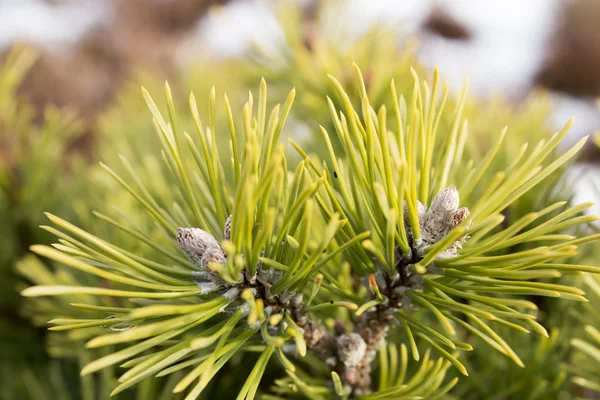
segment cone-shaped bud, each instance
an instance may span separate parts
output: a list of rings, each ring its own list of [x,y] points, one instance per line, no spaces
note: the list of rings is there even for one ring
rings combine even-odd
[[[423,247],[433,245],[444,237],[464,220],[468,217],[469,211],[466,207],[458,208],[460,199],[456,187],[449,187],[442,190],[434,199],[429,209],[420,217],[421,233],[423,241]],[[447,249],[455,251],[457,247],[463,241],[458,241]]]
[[[347,367],[354,367],[360,364],[365,356],[367,348],[367,345],[364,339],[357,333],[350,333],[342,335],[337,338],[337,351],[339,360]]]
[[[210,268],[211,263],[215,263],[223,265],[227,262],[227,257],[221,245],[213,236],[201,229],[197,228],[178,228],[176,239],[179,245],[190,261],[208,273],[208,279],[217,282],[221,282],[222,280],[219,273]]]

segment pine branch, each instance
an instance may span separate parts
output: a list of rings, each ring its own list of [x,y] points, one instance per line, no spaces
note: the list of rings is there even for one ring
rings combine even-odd
[[[267,87],[263,80],[257,101],[250,95],[242,113],[243,141],[238,143],[231,108],[225,96],[231,151],[226,158],[218,151],[215,90],[209,94],[209,126],[203,127],[193,94],[189,102],[197,133],[189,136],[179,124],[170,88],[165,86],[168,117],[164,117],[148,92],[143,91],[162,150],[163,169],[149,169],[160,176],[142,176],[122,157],[126,179],[106,165],[102,168],[138,202],[137,212],[145,213],[145,227],[97,213],[112,229],[144,242],[153,252],[137,252],[120,240],[106,240],[49,213],[53,226],[43,227],[60,239],[54,247],[34,246],[33,252],[98,279],[89,284],[45,284],[24,289],[24,296],[72,296],[111,299],[111,306],[77,301],[78,307],[95,314],[95,318],[53,318],[54,330],[91,329],[87,348],[114,346],[120,348],[89,363],[82,370],[83,376],[121,362],[126,369],[113,393],[119,393],[151,375],[163,376],[184,370],[188,373],[173,387],[176,394],[188,390],[187,399],[197,398],[217,373],[236,353],[260,350],[259,359],[242,386],[238,398],[254,398],[267,365],[275,353],[289,376],[275,387],[278,394],[294,388],[310,398],[322,398],[333,389],[340,397],[390,398],[444,395],[457,381],[443,382],[451,364],[464,375],[468,374],[459,354],[474,348],[457,336],[457,326],[485,335],[487,344],[521,366],[522,360],[496,332],[496,323],[521,331],[547,332],[535,319],[533,303],[506,295],[532,294],[584,301],[583,292],[574,287],[534,281],[539,278],[559,276],[569,270],[597,272],[597,268],[559,263],[576,252],[578,245],[597,240],[598,235],[576,237],[562,234],[564,229],[595,219],[578,216],[587,206],[565,208],[562,202],[526,215],[501,229],[502,212],[539,183],[563,166],[585,142],[544,164],[567,128],[486,182],[481,173],[470,175],[466,186],[459,185],[467,132],[462,116],[465,94],[459,99],[446,140],[436,131],[443,106],[424,99],[436,99],[437,73],[431,88],[416,77],[410,108],[393,91],[397,133],[388,131],[385,107],[376,112],[369,104],[364,79],[356,66],[356,76],[362,100],[361,112],[356,111],[341,84],[331,78],[346,111],[338,113],[331,101],[328,105],[344,154],[336,154],[326,131],[322,130],[332,165],[315,163],[296,143],[291,144],[304,158],[290,174],[283,148],[277,144],[296,94],[293,89],[283,106],[266,113]],[[384,364],[398,353],[386,344],[395,325],[402,325],[414,360],[422,359],[417,341],[443,356],[437,362],[429,361],[428,350],[412,380],[405,385],[406,368]],[[326,373],[311,384],[289,358],[291,353],[296,363],[321,364]],[[379,354],[380,381],[377,389],[372,380],[372,366]],[[480,193],[479,198],[461,205],[460,191]],[[167,184],[159,193],[151,185],[157,179]],[[489,167],[496,150],[491,150],[481,169]],[[401,346],[402,362],[407,363],[407,347]]]

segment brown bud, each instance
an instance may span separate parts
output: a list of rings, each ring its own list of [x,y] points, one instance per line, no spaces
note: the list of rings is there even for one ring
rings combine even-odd
[[[344,322],[340,320],[336,320],[334,324],[334,330],[337,335],[341,335],[345,333],[346,329]]]
[[[451,219],[451,224],[455,227],[457,226],[470,215],[470,212],[468,208],[464,207],[450,213]]]

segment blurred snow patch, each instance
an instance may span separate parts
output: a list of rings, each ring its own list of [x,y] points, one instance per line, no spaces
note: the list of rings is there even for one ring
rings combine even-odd
[[[585,212],[589,215],[600,215],[600,166],[595,164],[581,163],[573,166],[567,171],[566,178],[570,181],[568,182],[574,181],[574,195],[573,204],[579,204],[587,202],[591,202],[596,203]]]
[[[184,45],[182,52],[189,53],[190,43],[201,46],[213,56],[225,58],[235,58],[247,55],[254,46],[258,46],[266,56],[272,56],[282,51],[285,41],[285,36],[276,14],[277,1],[260,1],[238,0],[221,7],[215,8],[205,19],[201,20],[189,43]],[[416,33],[429,11],[434,0],[411,1],[377,0],[366,2],[362,0],[339,0],[327,4],[325,8],[326,17],[322,22],[324,30],[340,41],[340,45],[349,44],[375,26],[386,27],[397,27],[401,22],[403,35]],[[303,6],[310,6],[315,0],[279,0]]]
[[[567,135],[560,144],[563,149],[567,149],[573,145],[581,138],[600,128],[600,110],[593,100],[589,99],[579,98],[559,93],[553,93],[553,99],[552,112],[550,116],[550,124],[557,130],[561,129],[571,117],[575,117],[572,127]],[[598,200],[600,201],[600,195]]]
[[[106,1],[82,0],[63,0],[54,5],[40,0],[0,0],[0,51],[5,49],[17,41],[25,41],[44,46],[57,46],[74,43],[82,37],[88,29],[106,20],[110,13],[110,2]]]
[[[435,2],[434,0],[407,1],[387,0],[374,0],[370,1],[358,0],[343,0],[336,3],[338,23],[349,28],[346,33],[350,36],[350,39],[356,39],[367,32],[374,27],[384,27],[400,28],[402,36],[412,35],[419,31],[423,23],[429,14]]]
[[[206,50],[210,52],[211,56],[223,58],[233,58],[245,55],[256,45],[267,55],[273,55],[280,51],[285,43],[284,33],[275,14],[274,3],[259,1],[254,2],[246,1],[234,1],[226,6],[213,8],[209,14],[198,24],[196,31],[192,36],[191,41],[183,45],[183,50],[186,54],[190,54],[190,46],[195,47],[201,46]]]
[[[476,95],[487,96],[502,93],[513,100],[525,94],[532,84],[535,75],[544,59],[547,48],[547,43],[556,27],[558,0],[502,0],[448,0],[438,4],[439,9],[467,28],[471,35],[469,40],[452,40],[436,35],[425,33],[419,55],[419,60],[429,67],[438,66],[444,77],[449,80],[450,88],[460,88],[467,76]]]
[[[459,91],[469,79],[471,93],[480,98],[492,97],[499,94],[517,104],[526,96],[533,85],[535,76],[547,56],[553,35],[559,23],[561,0],[402,0],[340,0],[329,3],[321,23],[324,31],[342,46],[346,46],[374,27],[392,27],[400,30],[400,41],[415,35],[420,37],[418,60],[428,68],[439,67],[443,78],[448,81],[452,90]],[[276,1],[251,1],[237,0],[212,12],[198,27],[190,42],[219,57],[240,57],[248,54],[255,45],[267,56],[277,60],[277,55],[284,51],[285,38],[275,13]],[[576,119],[565,143],[573,143],[582,136],[600,127],[600,113],[592,101],[554,93],[554,110],[549,122],[558,130],[574,115]],[[436,8],[467,28],[471,37],[467,40],[453,40],[423,30],[423,26],[428,16]],[[181,54],[194,54],[187,46],[183,46]],[[311,1],[303,0],[301,5]]]
[[[535,74],[543,61],[548,41],[557,24],[557,9],[561,0],[505,0],[501,1],[493,0],[412,0],[408,1],[386,0],[341,0],[327,4],[326,18],[321,21],[326,31],[339,40],[341,45],[348,44],[371,29],[390,27],[401,31],[400,41],[418,34],[421,38],[420,61],[428,67],[438,66],[452,88],[461,88],[467,75],[475,94],[486,96],[501,93],[514,97],[522,95],[530,88]],[[193,40],[201,44],[209,51],[219,57],[239,57],[248,53],[253,46],[259,46],[268,55],[276,53],[286,41],[275,13],[276,2],[237,0],[215,10],[199,24]],[[451,40],[423,31],[423,24],[434,9],[438,9],[466,27],[471,34],[470,40]]]

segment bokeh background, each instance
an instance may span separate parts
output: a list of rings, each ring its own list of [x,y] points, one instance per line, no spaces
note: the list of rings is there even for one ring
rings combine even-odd
[[[565,148],[584,135],[595,135],[600,128],[600,1],[590,0],[409,0],[268,1],[232,0],[0,0],[0,58],[5,64],[17,48],[33,49],[30,69],[16,89],[15,98],[27,104],[27,136],[43,135],[54,111],[62,114],[53,134],[59,148],[49,142],[36,147],[26,141],[21,143],[6,120],[16,113],[9,103],[0,117],[0,165],[7,178],[0,227],[0,398],[53,398],[65,388],[78,386],[77,362],[55,361],[62,353],[49,345],[43,319],[33,313],[17,294],[27,276],[15,268],[31,244],[50,241],[35,227],[43,222],[43,210],[80,216],[75,198],[81,198],[82,185],[73,182],[91,181],[89,166],[115,155],[111,145],[117,136],[125,137],[130,151],[147,146],[140,121],[149,119],[139,93],[139,84],[159,86],[166,78],[182,99],[190,87],[206,96],[212,84],[240,99],[264,77],[275,89],[284,93],[296,84],[308,84],[315,95],[326,92],[326,71],[344,61],[351,72],[351,61],[376,61],[378,70],[362,64],[363,72],[392,77],[404,54],[408,54],[405,75],[410,64],[429,72],[436,66],[455,93],[468,81],[472,98],[492,119],[494,104],[516,111],[529,108],[532,96],[543,99],[543,123],[550,131],[560,128],[573,115],[576,121],[565,142]],[[575,185],[575,202],[597,201],[600,176],[598,147],[591,142],[577,164],[568,173]],[[310,142],[312,128],[298,113],[291,125],[296,137]],[[27,166],[47,162],[47,174],[29,176]],[[319,108],[319,101],[307,96],[302,99],[308,109]],[[41,381],[49,381],[50,390],[35,391]],[[65,398],[80,398],[73,390]],[[29,186],[42,187],[33,195]],[[43,158],[52,152],[52,160]]]

